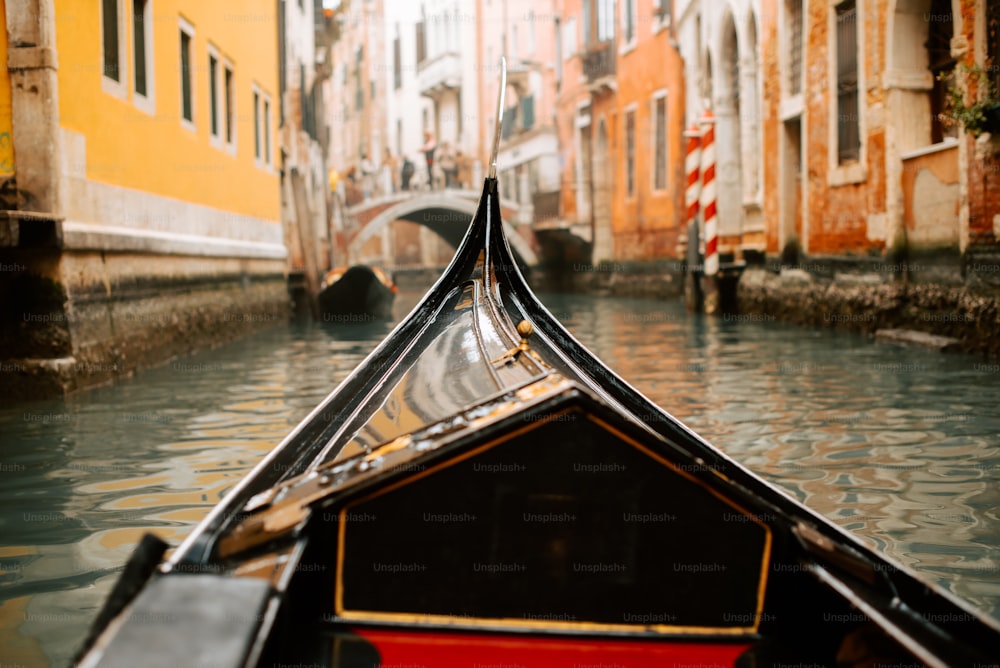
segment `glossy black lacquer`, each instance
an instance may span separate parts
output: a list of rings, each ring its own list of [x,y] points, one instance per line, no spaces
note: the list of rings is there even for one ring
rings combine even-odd
[[[449,267],[420,303],[340,385],[222,501],[161,569],[160,583],[194,572],[260,578],[261,563],[277,563],[268,611],[247,628],[257,634],[244,648],[246,664],[305,661],[337,666],[330,637],[342,637],[351,624],[395,625],[405,628],[462,628],[492,633],[582,634],[635,635],[679,642],[692,633],[754,643],[746,658],[752,666],[812,659],[831,662],[849,654],[932,665],[970,665],[987,660],[1000,641],[998,624],[867,548],[848,534],[743,468],[635,390],[579,343],[537,300],[518,268],[502,231],[496,179],[487,178],[476,214]],[[426,565],[428,572],[373,576],[371,565],[388,555]],[[422,514],[447,511],[476,517],[464,524],[428,520]],[[600,626],[533,624],[561,614]],[[627,623],[631,612],[653,611],[662,624]],[[514,462],[524,468],[524,476],[482,476]],[[566,514],[581,518],[572,522],[531,522],[517,519]],[[475,564],[524,564],[524,571],[501,573]],[[621,564],[618,571],[588,572],[580,564]],[[516,328],[523,320],[532,330],[525,347]],[[609,477],[579,475],[604,467],[617,473]],[[178,637],[174,661],[184,663],[184,640]],[[636,523],[643,514],[656,515],[656,521]],[[100,644],[116,643],[113,630]],[[142,606],[156,604],[141,593]]]

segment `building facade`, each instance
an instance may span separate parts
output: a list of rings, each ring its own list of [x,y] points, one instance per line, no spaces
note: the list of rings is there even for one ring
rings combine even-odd
[[[556,81],[558,72],[557,33],[559,22],[552,0],[505,0],[481,5],[481,26],[478,56],[481,62],[479,115],[483,147],[477,156],[486,161],[495,133],[500,57],[505,56],[507,65],[507,85],[498,164],[498,174],[505,199],[519,204],[521,220],[509,222],[542,226],[558,218],[559,186],[559,155],[556,122]]]
[[[56,0],[9,0],[3,5],[8,67],[0,87],[0,122],[9,140],[3,175],[4,238],[0,250],[5,262],[21,269],[0,275],[4,297],[2,347],[17,373],[5,374],[5,385],[58,392],[105,380],[211,341],[231,337],[257,322],[284,319],[287,309],[277,150],[278,94],[277,16],[274,2],[253,0],[235,7],[178,0],[110,1],[83,4]]]
[[[327,169],[329,128],[324,105],[324,87],[330,76],[330,44],[333,30],[332,13],[328,16],[320,0],[298,1],[283,0],[278,4],[279,84],[279,121],[282,221],[284,229],[284,241],[289,253],[289,270],[294,287],[303,276],[301,290],[292,289],[298,305],[312,302],[304,296],[317,294],[321,275],[339,260],[333,231]]]
[[[560,20],[560,68],[558,90],[558,117],[562,178],[561,213],[565,221],[592,230],[592,258],[595,263],[617,260],[643,261],[676,256],[682,228],[678,201],[681,178],[684,93],[681,60],[672,40],[671,5],[655,0],[563,0],[555,4]]]
[[[734,257],[765,253],[795,264],[797,257],[880,258],[876,265],[890,274],[939,273],[943,265],[957,278],[964,274],[976,253],[994,253],[1000,223],[998,141],[993,134],[953,122],[947,103],[952,91],[970,103],[988,92],[978,73],[996,85],[1000,18],[997,3],[971,0],[879,0],[875,2],[798,0],[679,0],[675,4],[676,31],[685,63],[688,122],[696,122],[707,108],[715,114],[720,247]]]

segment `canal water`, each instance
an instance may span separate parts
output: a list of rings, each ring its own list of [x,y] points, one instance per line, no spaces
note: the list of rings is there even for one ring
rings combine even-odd
[[[543,294],[543,301],[581,340],[636,387],[736,459],[883,553],[996,617],[1000,611],[1000,368],[970,357],[939,354],[878,343],[857,334],[806,329],[774,322],[763,314],[718,319],[688,315],[678,302]],[[389,330],[389,324],[341,325],[298,323],[271,329],[223,348],[179,360],[112,386],[79,393],[66,399],[0,407],[0,656],[8,666],[66,665],[141,534],[150,530],[176,545],[226,492],[361,360]],[[403,294],[396,315],[405,315],[419,295]]]

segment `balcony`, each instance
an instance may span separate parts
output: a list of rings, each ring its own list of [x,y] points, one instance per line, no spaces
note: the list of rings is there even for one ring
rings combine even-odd
[[[584,51],[582,60],[583,72],[587,82],[593,91],[602,86],[612,86],[616,74],[615,63],[615,51],[613,41],[609,41],[595,42],[587,45]]]
[[[460,88],[462,78],[462,63],[460,55],[456,52],[445,52],[421,61],[418,65],[418,84],[420,93],[425,96],[433,98],[439,97],[447,90]]]

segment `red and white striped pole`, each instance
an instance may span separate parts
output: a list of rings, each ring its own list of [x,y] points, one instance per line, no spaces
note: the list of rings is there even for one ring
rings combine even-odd
[[[700,121],[705,128],[702,135],[701,144],[702,188],[700,202],[703,213],[703,236],[705,245],[704,272],[705,277],[714,277],[719,271],[716,189],[715,179],[716,163],[714,141],[714,117],[710,109],[706,109]]]
[[[685,201],[686,205],[686,220],[690,229],[690,224],[696,221],[699,210],[699,203],[701,188],[700,178],[701,160],[701,132],[696,124],[693,123],[685,134],[687,138],[685,163],[686,181]]]

